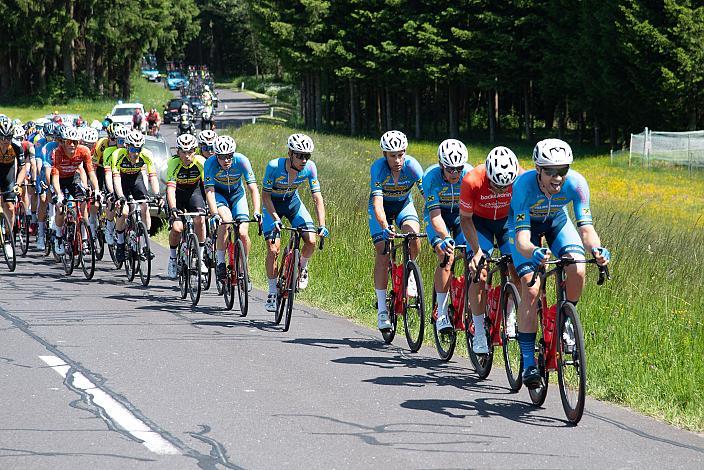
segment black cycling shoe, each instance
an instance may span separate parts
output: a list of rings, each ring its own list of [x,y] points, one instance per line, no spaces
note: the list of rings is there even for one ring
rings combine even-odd
[[[120,262],[124,262],[126,257],[125,254],[125,243],[119,244],[120,243],[116,244],[116,249],[115,256],[117,261]]]
[[[530,366],[524,370],[522,376],[522,380],[525,385],[528,389],[535,389],[540,387],[541,383],[541,378],[539,370],[536,366]]]
[[[216,275],[218,279],[222,281],[226,278],[227,272],[225,263],[218,263],[216,267]]]

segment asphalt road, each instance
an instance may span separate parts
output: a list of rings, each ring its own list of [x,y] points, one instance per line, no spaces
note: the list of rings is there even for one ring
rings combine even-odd
[[[557,388],[552,386],[543,409],[531,406],[526,390],[511,394],[503,370],[495,369],[487,380],[478,380],[467,359],[458,357],[448,364],[437,360],[433,346],[424,346],[419,354],[408,354],[403,337],[386,347],[377,331],[299,304],[295,310],[290,331],[284,334],[263,308],[264,293],[252,291],[250,313],[246,318],[223,310],[223,300],[212,291],[204,294],[198,309],[177,298],[177,284],[164,278],[168,251],[156,245],[152,284],[147,288],[126,281],[125,272],[114,270],[107,260],[99,263],[94,281],[85,281],[79,271],[66,278],[59,264],[34,252],[18,260],[17,272],[11,273],[0,263],[0,388],[4,405],[0,408],[0,468],[64,469],[183,468],[322,468],[600,468],[703,468],[704,437],[677,429],[613,405],[588,399],[584,418],[576,428],[565,422]]]

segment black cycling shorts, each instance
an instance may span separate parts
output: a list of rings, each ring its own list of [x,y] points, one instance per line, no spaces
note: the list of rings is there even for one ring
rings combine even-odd
[[[206,207],[203,188],[202,185],[198,185],[190,189],[186,189],[176,188],[176,208],[185,212],[196,212],[198,211],[205,212]]]
[[[120,178],[123,194],[128,200],[131,195],[135,201],[148,198],[148,192],[141,172],[131,178],[123,176]]]
[[[16,202],[16,194],[14,191],[14,187],[16,184],[16,162],[9,165],[0,165],[0,195],[4,202]]]

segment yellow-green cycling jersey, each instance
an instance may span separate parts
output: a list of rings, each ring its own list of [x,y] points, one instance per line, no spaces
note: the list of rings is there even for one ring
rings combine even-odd
[[[139,174],[146,165],[148,176],[156,176],[156,171],[153,162],[153,154],[147,149],[142,149],[136,160],[133,162],[129,157],[129,152],[124,148],[119,148],[111,154],[111,169],[114,174],[118,173],[122,176],[135,176]]]
[[[181,188],[191,188],[197,185],[202,185],[204,180],[204,170],[205,158],[200,155],[194,155],[193,162],[186,167],[178,156],[172,156],[168,163],[167,170],[167,186]]]

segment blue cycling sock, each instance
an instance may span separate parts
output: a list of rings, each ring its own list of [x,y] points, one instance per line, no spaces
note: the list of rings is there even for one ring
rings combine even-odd
[[[531,366],[535,366],[535,347],[536,333],[528,333],[518,332],[518,340],[520,347],[523,360],[523,366],[524,370]]]

